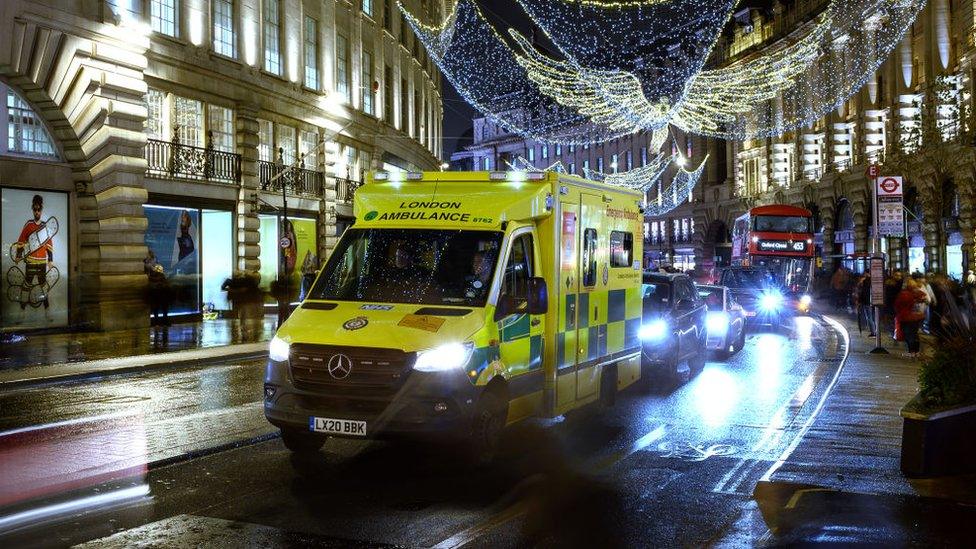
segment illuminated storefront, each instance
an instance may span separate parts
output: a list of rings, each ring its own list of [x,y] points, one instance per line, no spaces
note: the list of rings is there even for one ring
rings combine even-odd
[[[148,224],[145,235],[146,245],[155,258],[147,260],[147,266],[153,261],[162,267],[168,281],[171,315],[191,315],[200,313],[204,308],[220,311],[230,310],[230,305],[221,286],[233,273],[235,241],[233,231],[232,211],[190,207],[183,207],[156,205],[146,205],[144,209]]]
[[[259,214],[260,226],[260,263],[261,287],[269,296],[268,305],[273,305],[274,300],[270,295],[272,284],[284,275],[289,280],[290,302],[297,302],[308,283],[308,279],[317,271],[319,263],[317,244],[317,224],[315,218],[306,214],[289,215],[285,224],[281,214]],[[303,277],[306,283],[303,287]]]

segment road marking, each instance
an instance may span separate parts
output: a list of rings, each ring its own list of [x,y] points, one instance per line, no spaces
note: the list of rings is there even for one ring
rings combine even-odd
[[[807,419],[803,426],[780,457],[766,472],[761,478],[762,481],[768,481],[771,477],[786,461],[799,444],[812,425],[813,421],[816,419],[837,382],[850,354],[850,343],[849,334],[845,328],[837,321],[827,316],[823,315],[821,317],[833,327],[837,333],[841,335],[844,341],[844,354],[836,371],[831,381],[821,397],[814,410]]]
[[[843,337],[845,344],[845,355],[838,360],[823,361],[804,380],[791,397],[772,417],[759,441],[750,449],[753,454],[764,452],[778,446],[787,433],[786,415],[788,411],[801,409],[817,385],[816,381],[822,374],[822,368],[839,363],[831,381],[825,389],[818,404],[787,448],[791,452],[809,429],[835,384],[849,352],[849,336],[842,326],[822,314],[821,318],[829,324]],[[738,490],[756,468],[768,461],[763,459],[744,457],[717,482],[712,491],[717,493],[738,494]],[[777,462],[785,460],[788,455],[781,455]],[[771,472],[767,471],[762,478],[764,481]]]

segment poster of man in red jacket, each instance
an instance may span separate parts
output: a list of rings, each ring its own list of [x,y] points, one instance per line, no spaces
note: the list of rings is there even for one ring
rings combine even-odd
[[[5,259],[4,271],[7,284],[6,292],[7,302],[4,307],[4,324],[25,327],[51,324],[66,321],[66,303],[59,302],[52,311],[52,289],[57,289],[56,294],[62,297],[63,284],[59,285],[60,272],[54,261],[65,262],[63,247],[65,243],[63,234],[59,234],[59,218],[65,215],[66,202],[59,194],[34,192],[14,189],[3,189],[3,240],[9,243],[9,254]],[[31,216],[23,222],[23,207],[29,199]],[[51,215],[45,202],[46,198],[54,199],[55,215]],[[43,307],[43,320],[28,312]],[[62,257],[57,256],[60,249]]]

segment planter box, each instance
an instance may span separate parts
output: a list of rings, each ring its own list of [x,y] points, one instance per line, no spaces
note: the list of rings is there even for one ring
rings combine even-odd
[[[976,404],[937,410],[923,410],[915,398],[902,409],[903,427],[901,457],[901,469],[904,475],[911,478],[941,476],[976,472]]]

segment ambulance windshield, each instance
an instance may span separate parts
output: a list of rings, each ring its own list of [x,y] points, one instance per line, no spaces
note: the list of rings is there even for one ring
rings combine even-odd
[[[407,229],[349,229],[343,236],[308,296],[310,299],[439,305],[483,306],[486,301],[502,240],[502,233],[490,231]]]

